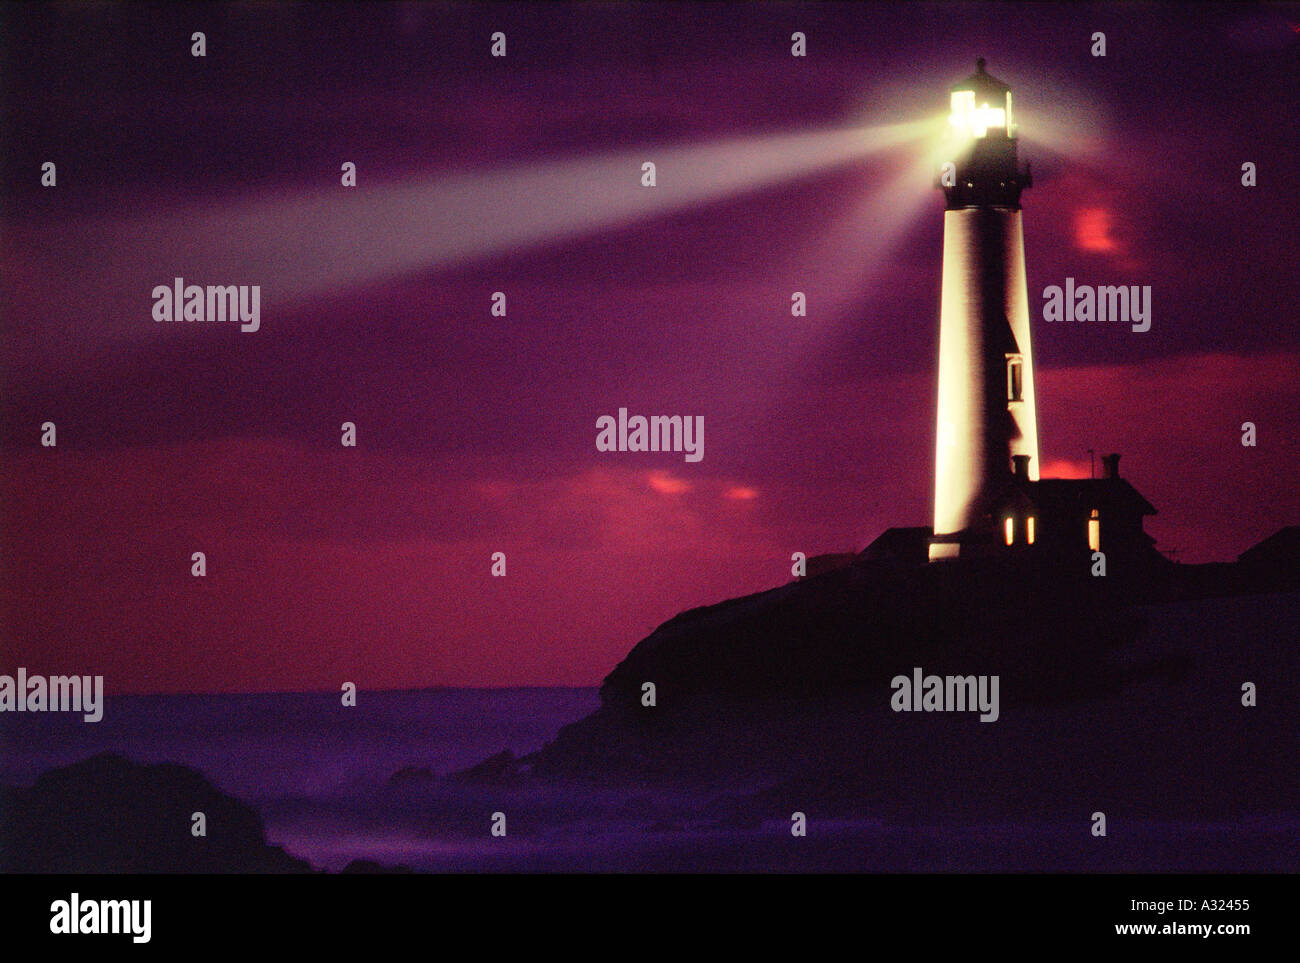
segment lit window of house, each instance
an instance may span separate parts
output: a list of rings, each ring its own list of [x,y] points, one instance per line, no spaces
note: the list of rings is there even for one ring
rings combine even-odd
[[[1005,520],[1004,527],[1006,544],[1009,546],[1013,544],[1014,536],[1014,521],[1012,517],[1008,516]]]
[[[1036,520],[1034,516],[1028,516],[1026,520],[1026,537],[1027,543],[1032,545],[1035,540],[1035,536]]]
[[[1099,511],[1093,508],[1088,523],[1088,542],[1090,550],[1094,551],[1099,551],[1100,541],[1100,530]]]

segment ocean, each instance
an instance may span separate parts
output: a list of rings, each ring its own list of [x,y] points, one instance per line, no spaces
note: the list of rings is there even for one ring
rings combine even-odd
[[[268,839],[320,868],[337,869],[355,857],[392,862],[431,847],[427,839],[411,838],[409,793],[389,792],[388,778],[404,767],[427,767],[439,776],[465,768],[507,748],[518,754],[538,748],[561,727],[588,714],[599,705],[596,688],[444,689],[360,692],[356,708],[342,707],[338,693],[107,697],[102,721],[87,725],[78,713],[6,713],[0,717],[0,783],[28,786],[41,772],[111,750],[143,763],[174,762],[196,769],[223,791],[253,806],[265,821]]]
[[[109,697],[101,723],[87,724],[73,713],[4,714],[0,719],[0,783],[28,786],[41,772],[109,750],[139,762],[176,762],[198,770],[220,789],[252,806],[264,821],[268,841],[324,870],[337,871],[358,858],[430,872],[499,871],[1094,871],[1295,871],[1300,828],[1292,817],[1229,823],[1139,820],[1100,847],[1074,822],[919,825],[897,821],[810,820],[807,838],[794,838],[788,812],[752,824],[709,818],[710,798],[687,791],[534,782],[513,788],[431,778],[389,780],[405,767],[428,767],[436,778],[473,765],[504,749],[526,754],[599,705],[595,688],[518,688],[361,692],[357,708],[344,708],[336,694],[305,694]],[[494,837],[489,830],[496,812],[506,817],[506,837]]]

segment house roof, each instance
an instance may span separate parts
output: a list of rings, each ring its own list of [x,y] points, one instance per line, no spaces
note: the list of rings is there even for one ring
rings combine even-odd
[[[923,527],[895,527],[888,529],[875,539],[860,555],[865,558],[910,557],[928,554],[928,541],[934,532],[930,526]]]
[[[1127,480],[1120,478],[1097,479],[1041,479],[1035,482],[1016,478],[1012,481],[1004,498],[1018,495],[1028,498],[1043,511],[1058,511],[1089,510],[1103,507],[1134,511],[1144,515],[1155,515],[1157,511]]]
[[[1280,529],[1240,555],[1238,560],[1244,562],[1295,561],[1300,559],[1300,526],[1288,526]]]

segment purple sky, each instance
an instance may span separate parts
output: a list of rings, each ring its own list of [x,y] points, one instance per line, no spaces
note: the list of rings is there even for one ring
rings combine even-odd
[[[1023,198],[1031,310],[1068,275],[1083,283],[1152,285],[1153,327],[1034,324],[1044,473],[1087,473],[1087,448],[1124,453],[1121,470],[1160,510],[1147,529],[1182,561],[1229,559],[1283,524],[1300,522],[1300,315],[1295,117],[1300,116],[1300,6],[665,5],[63,6],[4,8],[2,379],[2,663],[36,672],[103,672],[110,691],[243,690],[369,686],[596,683],[642,635],[680,610],[787,581],[790,554],[859,549],[887,527],[930,522],[942,195],[932,190],[889,244],[886,187],[905,161],[894,151],[654,216],[288,297],[291,283],[320,268],[316,244],[356,245],[356,265],[382,262],[361,223],[389,186],[412,177],[433,183],[621,154],[654,158],[698,143],[783,137],[856,123],[891,124],[945,111],[946,88],[971,73],[976,54],[1013,87],[1036,184]],[[150,288],[186,272],[194,245],[239,251],[242,237],[210,237],[240,209],[314,194],[359,206],[356,229],[323,240],[291,222],[262,224],[291,252],[283,262],[197,282],[263,285],[262,329],[152,322]],[[623,406],[635,413],[704,415],[705,458],[595,451],[596,419]],[[624,185],[594,180],[584,211],[642,190],[634,164]],[[133,217],[171,231],[119,237],[94,225]],[[1034,142],[1033,116],[1069,131],[1068,150]],[[39,447],[39,424],[58,424],[58,449]],[[58,188],[40,188],[42,161],[58,162]],[[807,293],[809,317],[790,318],[790,292]],[[507,33],[509,56],[488,57],[489,34]],[[358,164],[358,188],[338,186],[342,161]],[[359,448],[339,446],[342,421],[358,424]],[[190,577],[190,553],[207,552],[209,576]],[[489,577],[491,552],[508,554],[507,578]],[[808,57],[788,55],[793,30],[808,34]],[[507,318],[488,315],[494,290],[509,295]],[[207,32],[207,58],[189,56],[192,31]],[[1258,424],[1258,448],[1241,447],[1242,421]],[[1258,187],[1240,185],[1244,161],[1258,165]],[[1107,57],[1089,55],[1093,32],[1107,34]],[[735,151],[738,183],[757,153]],[[143,258],[148,282],[116,267]],[[654,190],[671,204],[672,169]]]

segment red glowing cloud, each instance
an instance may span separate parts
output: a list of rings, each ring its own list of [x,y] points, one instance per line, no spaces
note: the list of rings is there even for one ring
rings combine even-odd
[[[1080,250],[1094,253],[1111,254],[1120,252],[1121,248],[1119,242],[1112,235],[1113,227],[1111,213],[1108,209],[1099,207],[1079,209],[1075,214],[1074,226],[1076,243]]]
[[[1055,478],[1084,479],[1092,477],[1093,467],[1087,462],[1056,458],[1044,461],[1041,467],[1041,476],[1045,478]]]
[[[690,490],[691,486],[687,481],[672,476],[664,472],[652,472],[648,479],[648,484],[653,491],[663,494],[675,495],[684,493]]]

